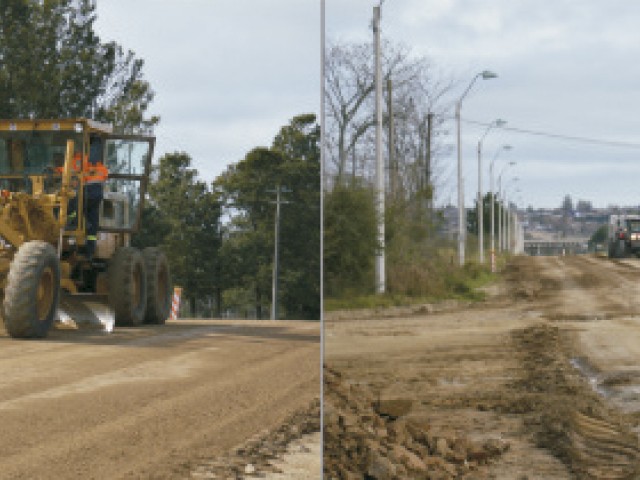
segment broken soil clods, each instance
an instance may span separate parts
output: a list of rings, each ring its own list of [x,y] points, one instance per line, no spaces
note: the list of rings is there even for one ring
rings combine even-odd
[[[340,480],[363,479],[373,480],[422,479],[454,479],[477,478],[478,468],[508,450],[509,444],[497,439],[478,443],[458,436],[433,436],[428,427],[404,416],[410,411],[411,403],[406,400],[376,401],[370,391],[361,386],[349,385],[343,381],[339,372],[325,367],[324,467],[326,480]]]

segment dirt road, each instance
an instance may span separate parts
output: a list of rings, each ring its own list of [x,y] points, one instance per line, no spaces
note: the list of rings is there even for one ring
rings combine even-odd
[[[520,257],[505,270],[505,282],[482,304],[416,308],[413,313],[387,318],[369,311],[351,318],[326,315],[325,334],[327,377],[330,381],[325,395],[326,423],[325,465],[329,478],[346,479],[359,470],[376,479],[399,478],[592,479],[640,479],[640,453],[638,439],[640,425],[640,260],[613,261],[594,257]],[[348,463],[336,444],[343,443],[353,450]]]
[[[166,479],[192,478],[207,471],[206,465],[259,437],[277,431],[279,441],[290,433],[304,433],[297,425],[283,430],[283,423],[305,417],[304,413],[319,395],[319,326],[317,322],[198,321],[180,320],[163,326],[123,329],[107,334],[82,330],[54,330],[47,339],[39,341],[21,341],[10,339],[2,330],[0,338],[0,477],[4,479],[106,479],[133,478]],[[251,462],[240,455],[251,450],[244,447],[234,460]]]

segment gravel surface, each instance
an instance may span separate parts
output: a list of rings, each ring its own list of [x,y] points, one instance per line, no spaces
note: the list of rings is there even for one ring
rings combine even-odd
[[[319,395],[319,326],[317,322],[272,321],[208,321],[180,320],[166,325],[116,329],[111,335],[89,330],[53,330],[48,339],[37,341],[17,341],[0,332],[0,414],[3,418],[0,439],[0,462],[2,479],[170,479],[191,478],[191,473],[205,460],[222,456],[266,432],[276,432],[315,402]]]

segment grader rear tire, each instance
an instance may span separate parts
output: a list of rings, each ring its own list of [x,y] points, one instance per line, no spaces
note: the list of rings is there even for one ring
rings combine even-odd
[[[142,324],[145,316],[147,293],[147,285],[144,261],[139,250],[131,247],[122,247],[117,249],[110,261],[108,269],[109,303],[114,312],[116,326],[136,326]]]
[[[52,245],[42,241],[30,241],[20,246],[10,266],[3,304],[3,315],[5,326],[10,336],[16,338],[41,338],[46,336],[55,318],[59,300],[60,278],[60,264],[55,250]]]
[[[171,278],[169,265],[166,257],[162,250],[154,247],[143,249],[143,256],[145,263],[147,278],[147,305],[145,319],[145,323],[152,324],[164,324],[170,315],[171,307]]]

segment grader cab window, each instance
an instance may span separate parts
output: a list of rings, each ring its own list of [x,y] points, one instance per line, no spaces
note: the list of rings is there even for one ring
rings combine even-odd
[[[55,167],[63,165],[67,139],[73,139],[78,153],[82,150],[82,136],[68,132],[58,132],[20,131],[18,132],[0,132],[0,176],[17,175],[40,175]]]
[[[110,174],[117,174],[131,176],[141,176],[145,174],[150,150],[148,141],[143,141],[124,139],[109,139],[107,142],[107,160],[106,165],[109,170]]]
[[[73,139],[76,146],[76,151],[80,152],[82,148],[82,136],[71,132],[23,131],[2,131],[0,135],[0,189],[32,193],[29,176],[34,175],[52,174],[56,167],[61,167],[64,163],[64,159],[67,139]]]
[[[124,221],[123,228],[135,229],[139,220],[141,212],[141,201],[146,187],[150,166],[153,144],[152,139],[141,137],[129,137],[125,136],[119,137],[112,136],[107,139],[105,149],[105,164],[109,171],[109,178],[105,187],[105,192],[118,192],[125,206],[123,217]]]
[[[640,220],[628,220],[627,223],[627,227],[629,232],[634,233],[640,233]]]

